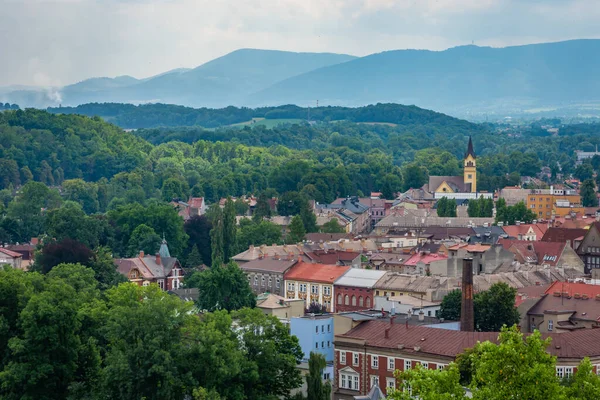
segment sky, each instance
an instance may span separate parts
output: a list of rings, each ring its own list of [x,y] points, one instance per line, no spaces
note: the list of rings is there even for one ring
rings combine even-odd
[[[129,75],[142,78],[180,67],[191,68],[240,48],[254,48],[299,51],[346,53],[361,56],[387,50],[404,49],[420,49],[441,50],[459,45],[472,44],[497,47],[581,38],[600,38],[600,0],[0,0],[0,86],[15,85],[59,86],[77,82],[90,77]]]

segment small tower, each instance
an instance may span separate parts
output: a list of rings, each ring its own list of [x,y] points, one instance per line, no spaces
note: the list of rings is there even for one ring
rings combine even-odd
[[[170,258],[170,253],[167,244],[167,242],[163,233],[163,237],[159,251],[160,257],[163,258]]]
[[[464,182],[465,186],[470,183],[471,188],[470,190],[473,194],[477,192],[477,182],[476,161],[476,157],[473,148],[472,140],[469,136],[468,148],[464,160]]]

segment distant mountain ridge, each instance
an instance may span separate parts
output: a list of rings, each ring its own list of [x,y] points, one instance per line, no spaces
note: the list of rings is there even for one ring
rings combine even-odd
[[[94,78],[53,90],[27,90],[15,91],[4,95],[5,100],[0,101],[16,102],[22,106],[44,107],[63,105],[75,106],[81,104],[96,102],[149,103],[170,103],[191,106],[203,106],[222,107],[234,104],[242,104],[246,97],[287,78],[326,66],[345,62],[357,58],[351,55],[327,53],[300,53],[272,50],[240,49],[201,65],[193,69],[177,69],[145,79],[138,79],[128,76],[113,78]]]
[[[380,103],[412,104],[461,117],[486,113],[494,114],[552,109],[589,110],[600,115],[600,39],[583,39],[569,41],[497,48],[468,45],[440,51],[418,50],[393,50],[361,57],[328,53],[298,53],[270,50],[240,49],[190,70],[174,70],[145,79],[136,79],[131,77],[95,78],[56,90],[0,90],[0,101],[40,107],[112,102],[137,104],[163,103],[197,107],[222,108],[230,105],[253,107],[271,106],[283,104],[315,105],[318,99],[320,105],[359,106]]]

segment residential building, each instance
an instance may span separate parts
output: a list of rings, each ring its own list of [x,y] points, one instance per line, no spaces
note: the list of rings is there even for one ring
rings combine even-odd
[[[257,296],[256,305],[257,308],[262,310],[264,314],[275,317],[285,324],[289,324],[291,318],[302,317],[305,311],[303,299],[285,299],[284,297],[270,293],[264,293]]]
[[[514,254],[507,250],[501,245],[477,244],[472,245],[467,243],[463,243],[448,247],[448,256],[446,265],[438,265],[446,269],[431,268],[431,275],[441,275],[451,277],[458,277],[462,276],[462,271],[463,259],[468,258],[473,259],[473,270],[474,274],[492,274],[499,268],[506,264],[510,265],[514,259]]]
[[[585,159],[593,158],[596,155],[600,156],[600,151],[599,153],[596,145],[596,151],[590,152],[578,150],[575,151],[577,160],[576,161],[576,165],[580,165]]]
[[[270,246],[265,245],[257,246],[250,245],[247,250],[232,257],[232,260],[241,266],[245,263],[262,258],[275,257],[286,258],[291,254],[293,258],[297,259],[302,256],[304,252],[303,247],[294,244],[290,245],[275,245]]]
[[[508,236],[502,227],[498,226],[490,226],[486,227],[473,227],[474,235],[469,237],[466,241],[470,244],[478,244],[476,243],[493,245],[497,244],[500,238]]]
[[[184,279],[184,271],[179,261],[170,255],[166,240],[163,239],[159,252],[155,255],[145,255],[142,250],[137,257],[125,259],[116,259],[115,263],[119,272],[125,276],[128,280],[141,286],[147,286],[152,283],[156,283],[160,288],[166,291],[179,289]]]
[[[190,197],[187,202],[177,200],[172,203],[177,207],[179,215],[186,221],[195,216],[200,216],[205,214],[206,210],[206,203],[204,198],[200,197]]]
[[[352,400],[357,396],[365,395],[377,384],[387,396],[389,388],[400,388],[400,382],[394,377],[394,372],[413,368],[418,364],[429,369],[443,369],[459,355],[479,342],[498,342],[498,332],[466,332],[423,326],[411,326],[400,323],[391,323],[375,320],[370,320],[361,323],[347,333],[335,336],[335,350],[334,363],[335,369],[333,391],[335,399]],[[558,377],[570,376],[584,357],[589,357],[595,371],[600,362],[600,329],[581,330],[560,334],[551,333],[541,335],[552,339],[552,345],[547,348],[548,352],[557,358],[556,369]]]
[[[591,223],[587,233],[586,233],[576,251],[579,256],[583,261],[585,265],[585,273],[589,274],[591,273],[594,278],[597,276],[600,269],[600,222]]]
[[[276,294],[280,296],[285,296],[284,275],[291,268],[298,263],[298,258],[291,253],[284,257],[276,256],[258,259],[241,264],[240,267],[247,276],[250,287],[256,295],[267,292]]]
[[[494,222],[494,218],[447,217],[438,217],[437,215],[417,216],[405,211],[404,215],[391,214],[382,219],[375,227],[373,234],[379,236],[387,234],[389,231],[400,230],[416,230],[417,233],[422,232],[427,233],[429,229],[435,227],[446,233],[452,228],[469,228],[477,226],[491,226]],[[472,229],[468,232],[472,235]]]
[[[501,198],[505,200],[507,206],[513,206],[520,202],[527,203],[527,197],[531,191],[530,189],[524,189],[517,186],[513,186],[509,187],[506,187],[500,190],[499,194],[499,198]]]
[[[520,264],[526,264],[575,270],[585,273],[584,263],[573,249],[568,246],[563,242],[543,242],[539,241],[533,242],[529,241],[507,240],[501,240],[501,243],[504,248],[515,255],[515,260]]]
[[[304,361],[308,360],[311,352],[319,353],[324,356],[327,363],[332,363],[334,355],[334,326],[332,314],[325,314],[321,315],[308,315],[300,317],[293,317],[290,321],[290,333],[298,338],[304,355]]]
[[[528,327],[531,333],[535,328],[541,332],[553,332],[560,333],[589,328],[600,328],[600,286],[582,283],[555,282],[546,290],[544,295],[527,311]]]
[[[544,219],[548,220],[552,218],[554,214],[553,210],[554,206],[557,202],[566,202],[577,205],[581,204],[581,197],[573,190],[559,188],[555,189],[552,185],[549,189],[531,189],[527,197],[526,206],[537,215],[540,219]]]
[[[429,274],[435,274],[435,271],[442,271],[446,269],[448,257],[445,253],[431,253],[424,251],[419,251],[411,256],[410,258],[405,261],[402,268],[402,272],[408,274],[424,275]]]
[[[312,251],[305,251],[304,256],[305,259],[310,262],[324,264],[332,264],[350,266],[353,268],[361,268],[361,253],[352,251],[344,251],[333,249],[328,249],[329,246],[325,246],[323,249],[319,248]]]
[[[8,245],[4,247],[6,249],[22,255],[21,267],[19,267],[23,269],[27,269],[34,261],[35,254],[36,244],[34,244],[34,240],[30,243]]]
[[[578,248],[585,235],[588,233],[588,229],[578,228],[571,229],[550,227],[542,237],[541,241],[546,242],[563,242],[572,249],[577,251]]]
[[[410,296],[397,296],[395,297],[375,296],[375,309],[384,311],[395,315],[399,313],[414,316],[416,320],[420,315],[430,317],[437,317],[439,311],[441,306],[441,301],[432,302],[424,299],[408,295]]]
[[[286,293],[286,298],[293,299],[301,299],[305,300],[305,307],[308,308],[311,303],[316,303],[325,308],[326,312],[335,312],[335,294],[334,283],[338,279],[351,268],[347,266],[343,266],[322,264],[315,264],[304,262],[300,262],[284,274]]]
[[[438,277],[428,276],[420,276],[392,273],[384,274],[373,287],[375,291],[375,296],[393,297],[402,296],[412,296],[430,301],[441,300],[447,292],[438,290],[444,285]]]
[[[341,199],[337,199],[332,203],[327,205],[319,204],[315,205],[317,213],[322,213],[322,210],[335,210],[335,212],[345,218],[350,218],[352,221],[352,228],[351,233],[355,234],[359,234],[367,232],[371,230],[371,217],[369,213],[370,207],[367,205],[361,203],[358,197],[355,196]]]
[[[22,263],[23,257],[21,253],[14,251],[8,249],[4,247],[0,247],[0,265],[8,265],[14,268],[22,269]]]
[[[353,268],[340,277],[334,284],[336,296],[336,312],[355,311],[369,309],[374,305],[373,287],[377,282],[387,272],[383,271],[362,269],[355,269]]]
[[[532,241],[540,240],[543,236],[543,232],[541,228],[536,224],[522,224],[518,223],[520,224],[503,226],[502,228],[506,234],[510,238],[521,240]]]
[[[409,254],[387,253],[377,253],[372,255],[369,259],[369,264],[373,270],[378,270],[382,271],[403,272],[404,263],[412,256]]]

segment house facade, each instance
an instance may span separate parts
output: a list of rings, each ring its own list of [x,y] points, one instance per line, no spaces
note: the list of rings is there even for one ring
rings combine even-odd
[[[285,296],[284,278],[284,274],[298,262],[298,258],[293,258],[291,254],[286,257],[281,257],[277,256],[257,259],[240,265],[240,269],[247,275],[248,281],[253,293],[258,294],[267,292],[276,294],[280,296]]]
[[[304,360],[308,361],[311,351],[323,355],[328,364],[333,363],[334,349],[334,328],[333,315],[328,314],[322,315],[310,315],[299,317],[292,317],[290,323],[290,333],[298,338],[301,347],[304,354]]]
[[[377,384],[386,396],[391,388],[400,388],[401,382],[394,377],[394,372],[415,368],[418,363],[425,368],[435,370],[444,368],[460,354],[477,343],[486,341],[497,342],[498,332],[466,332],[419,326],[409,326],[399,323],[371,320],[362,323],[345,334],[335,336],[335,347],[333,395],[334,399],[354,400],[355,396],[364,396]],[[546,351],[557,357],[556,372],[559,377],[571,376],[584,357],[589,357],[595,370],[600,369],[600,328],[586,331],[579,330],[563,334],[542,334],[552,338],[552,345]]]
[[[504,249],[502,245],[476,244],[472,245],[463,243],[452,246],[448,248],[448,257],[445,271],[441,271],[432,269],[431,272],[434,275],[441,275],[451,277],[458,277],[462,276],[462,267],[464,258],[473,258],[473,268],[474,274],[492,274],[500,267],[507,264],[510,265],[514,259],[514,254]]]
[[[351,268],[347,266],[344,266],[298,262],[294,267],[284,274],[286,293],[286,298],[291,299],[304,299],[306,309],[313,303],[319,304],[328,312],[335,312],[335,294],[334,283],[338,279]]]
[[[23,257],[22,254],[5,248],[0,246],[0,265],[4,264],[15,268],[22,269],[22,261]]]
[[[180,289],[184,279],[184,271],[179,261],[170,255],[166,241],[163,239],[159,252],[155,255],[146,255],[141,251],[137,257],[125,259],[116,259],[115,263],[119,272],[125,276],[128,280],[141,286],[147,286],[153,283],[157,284],[160,288],[167,291]]]
[[[356,269],[351,269],[334,283],[336,298],[336,311],[339,312],[364,310],[372,308],[374,304],[374,292],[373,287],[377,282],[387,272],[378,270]]]
[[[591,224],[588,231],[584,237],[577,249],[577,253],[584,263],[586,273],[596,276],[600,268],[600,223],[596,222]]]

